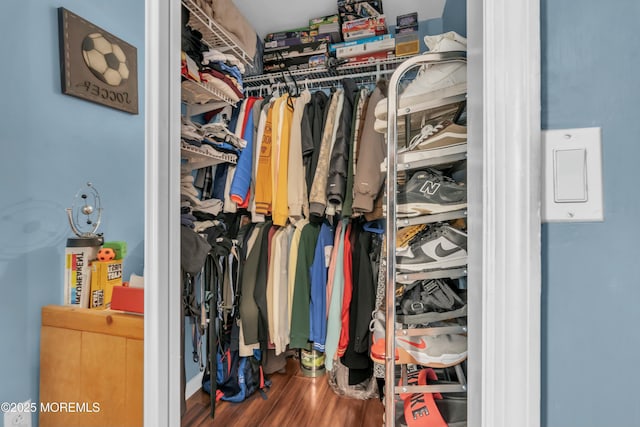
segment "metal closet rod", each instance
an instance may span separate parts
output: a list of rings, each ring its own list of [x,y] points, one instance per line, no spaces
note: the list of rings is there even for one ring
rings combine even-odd
[[[387,70],[381,70],[359,73],[344,74],[324,77],[297,79],[295,81],[300,89],[307,87],[314,88],[329,88],[334,87],[336,83],[348,78],[354,79],[357,83],[374,83],[384,75],[392,74],[394,70],[391,69]],[[291,80],[284,80],[283,76],[277,74],[269,78],[272,83],[253,86],[245,86],[245,93],[253,93],[270,90],[275,86],[281,86],[288,87],[295,83]]]

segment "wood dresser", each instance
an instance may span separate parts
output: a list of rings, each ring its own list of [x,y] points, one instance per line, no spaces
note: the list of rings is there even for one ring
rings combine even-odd
[[[105,310],[95,310],[76,308],[69,306],[44,306],[42,312],[40,359],[40,405],[48,406],[49,411],[40,411],[38,424],[42,427],[100,426],[107,427],[143,427],[143,348],[144,316]]]

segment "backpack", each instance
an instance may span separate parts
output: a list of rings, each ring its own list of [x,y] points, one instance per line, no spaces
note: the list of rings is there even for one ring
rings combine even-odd
[[[237,403],[245,400],[258,390],[266,400],[265,389],[271,386],[271,382],[265,378],[261,362],[261,350],[254,350],[254,355],[247,357],[240,357],[238,351],[228,349],[222,353],[218,352],[216,355],[216,386],[215,399]],[[212,393],[211,386],[211,373],[209,372],[203,379],[203,390],[210,394]]]
[[[209,292],[208,297],[208,329],[207,352],[209,356],[206,369],[202,381],[202,389],[211,395],[211,417],[215,412],[215,402],[221,400],[236,402],[241,402],[259,390],[265,399],[264,391],[272,384],[264,376],[262,365],[262,354],[260,350],[254,350],[254,355],[247,357],[240,357],[238,347],[238,305],[239,293],[238,286],[241,270],[241,261],[244,255],[239,241],[226,238],[216,238],[205,264],[205,281]]]

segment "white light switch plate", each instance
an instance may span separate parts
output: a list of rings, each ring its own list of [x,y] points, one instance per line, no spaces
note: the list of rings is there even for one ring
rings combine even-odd
[[[592,222],[604,220],[603,209],[603,191],[601,141],[601,128],[592,128],[549,130],[542,132],[543,148],[543,177],[542,222]]]

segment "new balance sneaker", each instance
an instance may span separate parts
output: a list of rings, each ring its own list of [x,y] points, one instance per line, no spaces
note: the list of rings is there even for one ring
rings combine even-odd
[[[398,271],[406,272],[459,267],[467,264],[467,234],[446,224],[435,224],[429,232],[413,243],[406,251],[398,252],[396,258]]]
[[[408,336],[396,337],[396,352],[395,356],[396,364],[413,364],[439,368],[443,368],[456,365],[467,359],[467,339],[465,335],[451,334],[444,334],[432,336],[427,335],[421,336]],[[371,359],[377,363],[384,364],[386,349],[384,312],[376,311],[370,326],[372,333],[372,344],[370,354]]]
[[[399,97],[398,105],[398,109],[402,109],[414,106],[429,100],[435,100],[466,94],[467,88],[467,69],[466,62],[460,61],[450,61],[446,62],[429,64],[422,67],[413,81],[409,83]],[[387,116],[387,99],[385,98],[379,101],[375,109],[375,116],[377,119],[386,120]]]
[[[397,196],[397,213],[398,217],[409,217],[418,216],[426,214],[447,212],[465,208],[467,205],[467,190],[465,185],[457,182],[434,169],[427,169],[415,173]]]

